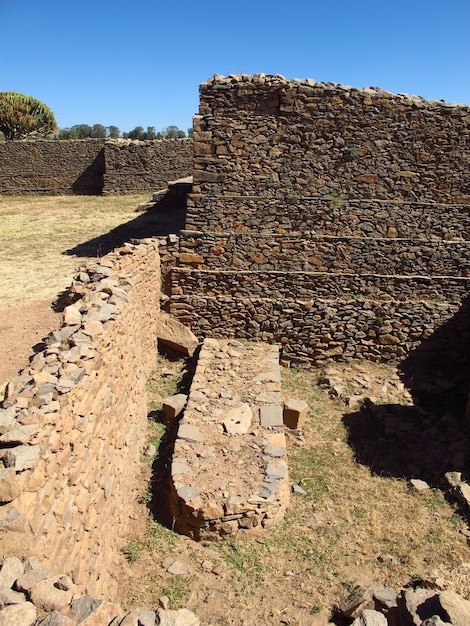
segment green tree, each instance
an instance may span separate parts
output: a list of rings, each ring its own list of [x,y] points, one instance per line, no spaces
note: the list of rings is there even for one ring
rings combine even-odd
[[[185,137],[185,133],[176,126],[172,125],[162,130],[162,136],[165,138],[172,138],[172,139]]]
[[[155,127],[147,127],[147,130],[145,134],[145,139],[148,140],[152,140],[156,139],[157,135],[155,129]]]
[[[112,125],[107,128],[108,133],[110,138],[116,139],[120,137],[120,131],[118,127]]]
[[[52,132],[57,126],[53,113],[44,103],[30,96],[13,92],[0,92],[0,130],[4,135],[7,140],[12,140],[25,138],[33,134],[44,136]]]
[[[122,135],[124,136],[122,137],[136,140],[140,140],[144,139],[144,131],[143,127],[138,126],[129,132]]]
[[[188,129],[187,133],[187,137],[189,138],[193,138],[193,129],[192,127]]]
[[[90,136],[93,138],[105,138],[106,136],[106,127],[100,124],[94,124],[92,128],[92,131]]]

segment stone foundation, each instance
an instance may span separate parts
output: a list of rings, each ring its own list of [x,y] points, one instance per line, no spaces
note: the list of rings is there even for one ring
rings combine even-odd
[[[282,518],[289,501],[288,475],[282,410],[280,396],[280,373],[278,347],[264,344],[246,344],[236,340],[222,341],[207,338],[202,345],[186,408],[178,428],[171,468],[171,504],[175,530],[196,539],[217,539],[222,536],[245,537],[261,532]]]

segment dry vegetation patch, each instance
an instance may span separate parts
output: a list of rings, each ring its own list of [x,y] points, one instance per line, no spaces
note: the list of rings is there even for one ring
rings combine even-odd
[[[127,551],[140,548],[128,558],[129,564],[119,582],[129,606],[145,604],[153,607],[161,595],[168,595],[173,608],[185,606],[196,612],[203,624],[311,624],[314,615],[325,614],[356,585],[383,584],[398,588],[415,579],[439,577],[450,587],[466,597],[470,595],[470,551],[467,544],[465,522],[438,489],[417,494],[406,480],[374,475],[367,466],[359,464],[349,443],[344,418],[348,411],[343,401],[332,398],[321,386],[323,372],[317,369],[283,369],[284,396],[305,399],[310,407],[309,418],[302,437],[288,436],[288,451],[291,483],[302,486],[307,495],[293,496],[290,509],[283,523],[256,540],[239,542],[231,540],[218,543],[196,543],[157,523],[148,512],[145,497],[141,502],[141,529],[130,540]],[[176,365],[160,359],[151,381],[150,402],[159,402],[169,389],[176,391],[181,372]],[[383,389],[382,401],[396,401],[396,388],[390,386],[391,398],[387,396],[383,381],[395,377],[394,368],[384,365],[362,364],[368,371],[372,386]],[[167,569],[172,561],[185,565],[183,574],[171,574]],[[143,475],[145,486],[150,471],[148,462]],[[168,381],[171,370],[176,376],[172,386]],[[155,427],[150,420],[149,438]],[[351,363],[351,378],[356,365]]]
[[[68,252],[78,245],[104,234],[116,227],[135,218],[135,210],[138,205],[148,199],[148,195],[139,195],[98,197],[94,196],[24,196],[16,197],[0,196],[0,281],[2,293],[2,304],[17,304],[19,300],[33,300],[54,299],[58,293],[68,286],[80,262],[76,255]],[[94,256],[101,256],[98,246]]]

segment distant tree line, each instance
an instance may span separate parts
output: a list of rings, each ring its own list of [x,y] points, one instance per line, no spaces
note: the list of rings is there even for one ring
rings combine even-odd
[[[181,130],[176,126],[169,126],[156,133],[155,127],[147,127],[146,132],[143,127],[139,126],[128,132],[121,133],[118,127],[114,126],[104,126],[100,124],[95,124],[91,126],[87,124],[79,124],[71,127],[62,129],[57,133],[56,138],[60,140],[71,139],[98,138],[119,138],[139,140],[150,140],[168,138],[173,139],[177,138],[192,137],[192,129],[188,129],[188,134]]]
[[[70,139],[99,138],[121,138],[119,127],[112,126],[80,124],[67,128],[57,130],[54,114],[44,103],[30,96],[14,92],[0,92],[0,141],[24,139],[34,139],[44,137],[61,140]],[[173,139],[186,137],[185,132],[173,125],[156,132],[155,127],[147,127],[146,132],[140,125],[129,132],[122,133],[122,139],[148,140],[168,138]],[[193,130],[189,128],[187,137],[193,137]]]

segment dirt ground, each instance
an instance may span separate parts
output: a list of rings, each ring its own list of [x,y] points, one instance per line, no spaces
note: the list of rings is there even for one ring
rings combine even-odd
[[[16,376],[18,372],[27,366],[34,346],[40,343],[50,332],[58,327],[60,323],[60,314],[53,311],[50,301],[40,301],[38,302],[25,302],[15,306],[0,305],[0,389],[7,381]]]

